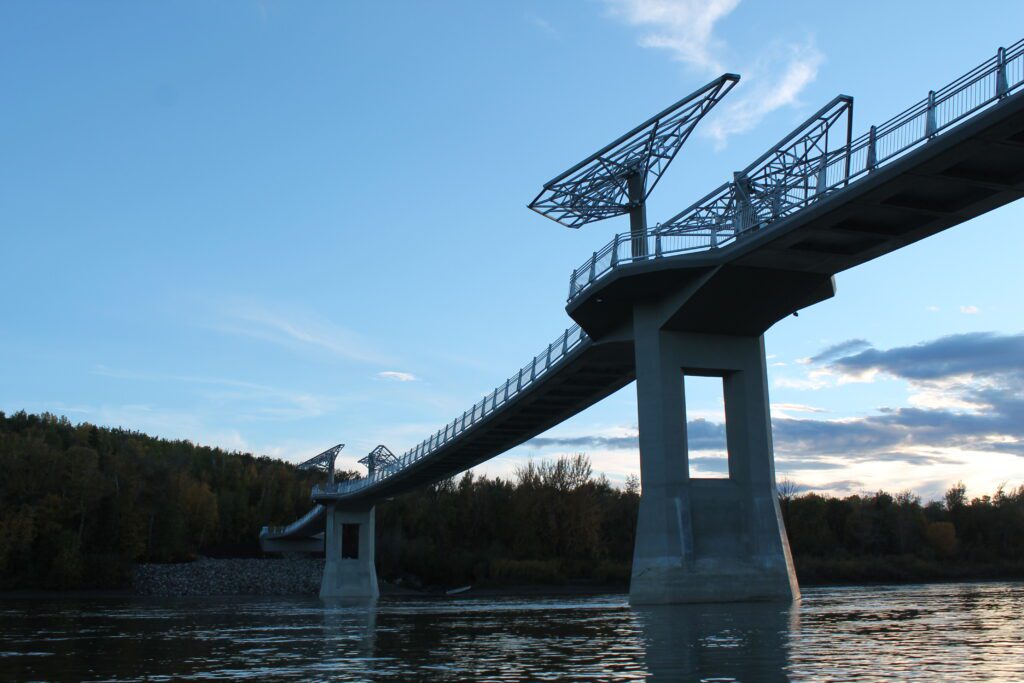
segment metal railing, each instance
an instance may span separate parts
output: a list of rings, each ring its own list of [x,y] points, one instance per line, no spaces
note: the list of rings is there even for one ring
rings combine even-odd
[[[881,125],[871,126],[866,134],[851,140],[848,134],[853,101],[840,96],[741,173],[676,216],[638,236],[622,232],[571,274],[568,297],[570,301],[621,264],[716,249],[734,242],[743,234],[763,229],[862,178],[1017,91],[1024,85],[1024,39],[1007,48],[1000,48],[995,56]],[[843,113],[847,113],[847,135],[843,145],[834,146],[829,137]]]
[[[310,511],[294,522],[285,526],[272,526],[264,527],[265,531],[261,536],[276,536],[289,535],[289,533],[306,525],[315,517],[323,512],[321,506],[314,506]]]
[[[390,465],[375,471],[367,477],[313,488],[313,495],[325,493],[347,494],[373,485],[392,476],[435,452],[468,431],[515,399],[520,394],[562,365],[568,357],[589,344],[590,339],[578,325],[573,325],[538,354],[526,365],[458,417],[400,456]]]

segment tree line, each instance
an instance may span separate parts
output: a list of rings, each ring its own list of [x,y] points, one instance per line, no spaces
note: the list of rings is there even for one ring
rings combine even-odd
[[[19,413],[7,416],[0,412],[0,590],[35,588],[116,588],[128,585],[133,562],[173,562],[191,560],[201,553],[217,556],[253,555],[258,552],[258,531],[263,524],[286,524],[309,509],[309,490],[316,477],[278,460],[198,446],[189,442],[162,440],[129,430],[100,428],[89,424],[72,425],[65,417]]]
[[[219,557],[259,556],[258,533],[262,526],[289,523],[310,509],[309,491],[319,476],[278,460],[155,438],[136,432],[71,423],[63,416],[0,413],[0,590],[24,589],[115,588],[128,586],[133,563],[190,561],[200,555]],[[627,584],[641,489],[635,476],[619,489],[594,472],[585,454],[523,465],[509,478],[480,477],[471,472],[404,494],[377,506],[377,566],[381,579],[418,587],[475,583],[555,583],[574,581]],[[800,495],[784,483],[780,503],[799,577],[803,583],[918,580],[952,578],[1024,577],[1024,486],[970,499],[962,485],[951,486],[944,500],[924,503],[912,493],[856,495],[839,498],[810,493]]]

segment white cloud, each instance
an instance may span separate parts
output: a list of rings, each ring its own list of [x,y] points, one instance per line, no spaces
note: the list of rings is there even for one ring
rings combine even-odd
[[[729,46],[714,34],[716,25],[739,5],[739,0],[604,0],[610,16],[643,30],[638,43],[643,47],[669,50],[672,58],[708,75],[717,75],[727,70],[719,56],[729,50]],[[799,96],[816,77],[825,56],[816,48],[813,38],[808,37],[800,42],[772,42],[748,67],[739,69],[743,77],[741,88],[703,128],[703,134],[708,135],[721,147],[730,135],[751,130],[768,114],[784,107],[799,105]]]
[[[974,315],[980,313],[980,309],[976,306],[972,305],[960,306],[960,312],[964,314]]]
[[[816,368],[806,373],[803,377],[784,376],[784,375],[775,377],[773,383],[775,387],[793,389],[814,391],[823,389],[832,386],[833,373],[828,368]]]
[[[610,14],[626,23],[647,30],[640,38],[640,46],[669,50],[674,59],[708,72],[720,72],[724,70],[715,54],[725,47],[713,35],[715,24],[735,9],[740,0],[605,0]]]
[[[383,372],[378,372],[376,376],[381,379],[403,382],[407,382],[416,381],[418,378],[412,373],[397,371],[381,371]]]
[[[777,417],[787,417],[794,413],[824,413],[828,411],[820,408],[803,404],[791,403],[771,403],[771,410],[773,415]]]

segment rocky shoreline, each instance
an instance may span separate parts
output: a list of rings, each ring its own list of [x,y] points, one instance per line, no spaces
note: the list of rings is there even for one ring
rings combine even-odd
[[[265,596],[318,596],[324,563],[323,558],[247,559],[222,559],[200,558],[192,562],[168,564],[140,564],[133,567],[133,583],[128,595],[159,597]],[[461,597],[545,595],[583,595],[626,592],[628,585],[585,582],[568,582],[563,584],[480,585],[461,593]],[[392,584],[380,581],[381,595],[402,596],[447,597],[443,587],[417,587]]]
[[[322,558],[250,559],[222,559],[200,558],[193,562],[169,564],[140,564],[133,568],[133,594],[158,597],[221,596],[316,596],[319,591],[324,563]]]

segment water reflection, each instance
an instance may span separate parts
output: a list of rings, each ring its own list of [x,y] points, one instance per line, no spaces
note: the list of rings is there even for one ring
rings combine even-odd
[[[323,620],[322,637],[324,661],[329,661],[339,656],[351,655],[365,662],[372,662],[375,656],[378,609],[376,600],[345,601],[341,600],[331,600],[324,603],[322,612]]]
[[[644,658],[652,680],[665,681],[694,680],[734,681],[756,681],[787,680],[788,648],[789,633],[799,628],[799,605],[769,603],[641,607],[635,609],[645,651]]]
[[[993,583],[926,586],[806,590],[802,605],[738,604],[629,608],[624,596],[543,599],[501,598],[446,600],[382,600],[377,604],[321,603],[315,599],[106,600],[8,600],[0,603],[0,680],[290,679],[411,681],[424,680],[585,680],[728,681],[907,680],[1024,681],[1024,583]]]

